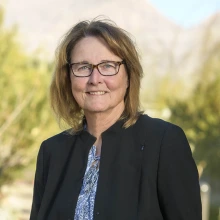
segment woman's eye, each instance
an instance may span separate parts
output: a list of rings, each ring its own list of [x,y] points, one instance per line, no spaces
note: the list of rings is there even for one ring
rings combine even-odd
[[[105,63],[104,65],[103,63],[103,68],[107,69],[110,68],[115,68],[114,64],[110,63]]]
[[[82,65],[84,66],[79,66],[78,69],[78,71],[82,71],[90,69],[91,68],[87,65]]]
[[[107,64],[103,66],[105,67],[103,68],[110,68],[112,66]]]

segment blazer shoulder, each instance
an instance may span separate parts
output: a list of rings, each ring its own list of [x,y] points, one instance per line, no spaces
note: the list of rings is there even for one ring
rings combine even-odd
[[[47,139],[43,141],[48,143],[52,142],[57,141],[59,142],[67,139],[68,138],[72,138],[76,135],[75,134],[71,134],[69,130],[64,130],[66,131],[63,131],[48,138],[49,139]]]
[[[161,143],[165,140],[166,140],[165,136],[178,137],[182,137],[186,138],[185,135],[184,131],[180,127],[176,125],[158,118],[152,118],[147,115],[144,114],[140,116],[136,124],[136,130],[140,133],[139,135],[143,140],[143,137],[149,141],[153,142],[157,141],[156,142],[160,141]]]
[[[182,130],[179,126],[167,121],[157,118],[153,118],[145,114],[144,114],[142,115],[141,115],[138,121],[139,121],[139,126],[144,127],[155,132],[156,131],[167,131],[165,130],[174,128],[172,129]]]
[[[69,132],[69,130],[66,130],[60,133],[50,137],[42,142],[41,147],[43,147],[47,149],[49,151],[53,150],[60,149],[61,145],[62,147],[71,145],[75,139],[76,135]]]

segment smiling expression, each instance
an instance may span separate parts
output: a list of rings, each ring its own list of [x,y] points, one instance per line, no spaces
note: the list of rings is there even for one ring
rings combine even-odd
[[[95,67],[92,73],[89,77],[76,77],[71,72],[71,79],[72,93],[76,101],[79,105],[84,111],[85,115],[88,113],[117,113],[122,113],[124,109],[124,99],[128,85],[128,79],[125,67],[125,65],[121,65],[118,74],[111,76],[102,76]],[[122,59],[111,52],[111,51],[103,40],[96,37],[85,37],[76,44],[72,52],[71,57],[71,63],[86,62],[92,64],[96,64],[100,63],[104,61],[121,61]]]

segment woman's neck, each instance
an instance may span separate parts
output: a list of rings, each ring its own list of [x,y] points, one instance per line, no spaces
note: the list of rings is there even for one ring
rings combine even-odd
[[[116,118],[116,117],[113,118],[109,116],[111,115],[105,116],[104,116],[101,114],[96,113],[96,114],[86,116],[87,124],[87,129],[89,133],[96,137],[96,141],[94,144],[96,147],[96,155],[101,155],[101,153],[102,139],[101,134],[110,127],[117,121],[120,116]]]
[[[101,134],[115,123],[120,117],[123,112],[124,108],[124,105],[123,107],[119,109],[113,110],[110,112],[86,112],[85,110],[85,115],[87,123],[87,129],[89,133],[97,138],[96,144],[101,145]]]

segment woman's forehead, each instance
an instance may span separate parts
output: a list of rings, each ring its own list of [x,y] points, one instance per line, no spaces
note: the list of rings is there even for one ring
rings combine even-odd
[[[112,52],[106,42],[102,39],[97,37],[90,36],[88,37],[82,38],[75,46],[72,51],[71,56],[71,61],[78,62],[84,61],[93,62],[99,62],[103,60],[111,60],[120,61],[120,57],[119,57]]]

